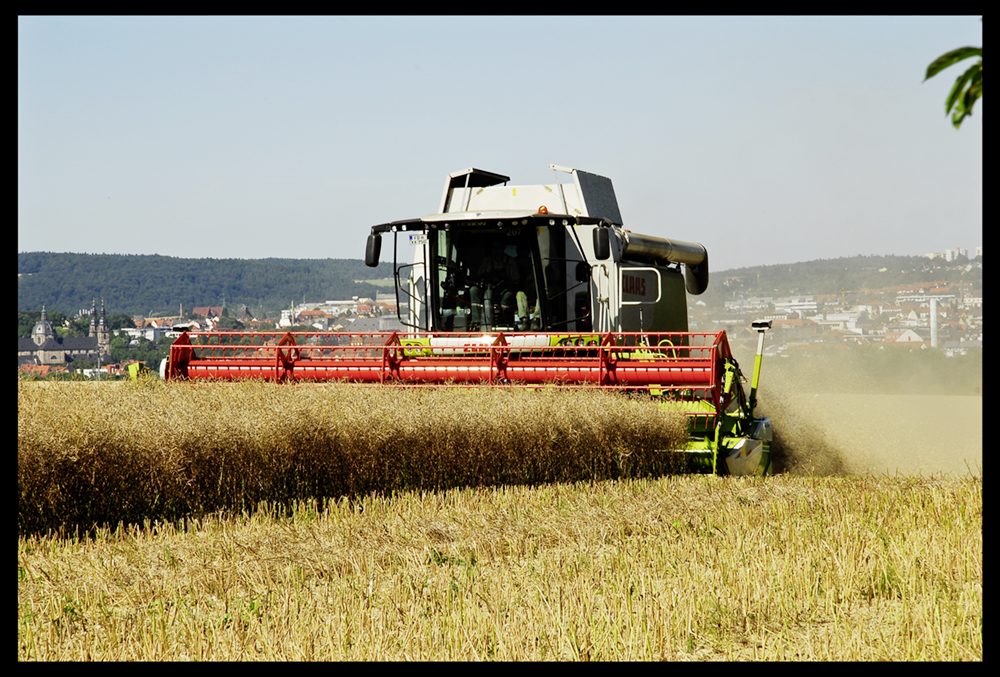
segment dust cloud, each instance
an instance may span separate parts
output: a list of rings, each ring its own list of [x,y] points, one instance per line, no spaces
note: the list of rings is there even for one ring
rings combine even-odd
[[[757,414],[771,417],[776,440],[773,447],[775,472],[828,475],[941,476],[982,475],[982,411],[981,358],[946,358],[938,354],[899,352],[889,349],[866,348],[862,350],[820,350],[811,354],[765,358],[762,366]],[[736,354],[748,380],[752,374],[753,356]]]

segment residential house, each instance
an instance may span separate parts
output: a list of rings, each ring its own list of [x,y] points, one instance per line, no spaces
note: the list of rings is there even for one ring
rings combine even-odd
[[[930,347],[929,329],[922,327],[894,327],[886,330],[883,340],[883,345],[906,345],[912,347]]]
[[[192,315],[206,318],[217,318],[222,316],[225,311],[225,308],[221,306],[217,307],[196,307],[191,310]]]
[[[22,373],[29,374],[44,378],[53,374],[63,374],[69,371],[67,366],[53,365],[29,364],[19,365],[19,369]]]
[[[815,322],[809,319],[777,319],[772,321],[772,330],[776,340],[784,343],[810,341],[817,337],[822,331],[821,327]]]

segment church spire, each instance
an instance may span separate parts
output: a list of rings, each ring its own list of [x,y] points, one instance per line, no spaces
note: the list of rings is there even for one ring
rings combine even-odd
[[[99,350],[104,353],[108,353],[110,349],[111,333],[106,319],[104,299],[102,299],[101,317],[95,324],[92,318],[93,335],[96,336]],[[96,299],[95,301],[95,317],[96,315]]]
[[[35,326],[32,332],[32,338],[36,345],[41,345],[50,338],[55,338],[56,334],[53,328],[47,319],[47,314],[45,306],[43,305],[39,322]]]

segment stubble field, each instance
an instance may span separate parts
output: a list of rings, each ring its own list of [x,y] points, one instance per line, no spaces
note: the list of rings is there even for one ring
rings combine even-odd
[[[982,517],[981,432],[978,441],[979,467],[963,473],[957,462],[933,466],[934,438],[908,436],[901,418],[888,428],[870,401],[837,410],[787,390],[769,399],[785,452],[786,473],[765,479],[674,476],[650,459],[623,464],[644,428],[642,409],[624,417],[628,424],[596,443],[615,453],[572,456],[585,434],[607,434],[610,423],[599,416],[619,408],[592,404],[570,426],[521,448],[512,440],[551,431],[553,416],[514,415],[520,431],[485,430],[475,439],[472,416],[451,401],[447,426],[434,428],[423,457],[436,461],[420,471],[425,488],[379,492],[370,485],[373,469],[354,477],[354,489],[325,502],[294,498],[305,478],[284,476],[282,499],[76,534],[27,530],[19,513],[18,571],[18,657],[23,660],[546,660],[982,660]],[[246,450],[271,437],[260,410],[241,423],[234,409],[213,410],[175,395],[171,405],[146,392],[147,404],[167,417],[177,408],[191,421],[214,421]],[[90,449],[111,424],[62,407],[49,408],[62,424],[58,444]],[[431,488],[456,467],[486,469],[478,450],[503,447],[508,459],[491,480]],[[390,419],[404,432],[429,412],[427,401],[360,413]],[[26,428],[45,429],[19,384],[19,488]],[[171,431],[162,438],[205,448],[214,431]],[[919,474],[893,458],[907,444],[927,461]],[[268,466],[257,463],[229,496],[261,484]],[[303,408],[286,425],[330,426]],[[560,463],[541,464],[529,449],[544,446]],[[974,421],[980,409],[959,404],[950,413]],[[206,500],[210,492],[175,489],[177,498]],[[119,434],[145,449],[139,430],[125,427]],[[517,480],[503,474],[526,465],[532,470]],[[976,462],[976,436],[962,448]],[[934,418],[905,405],[915,422]],[[37,505],[61,506],[58,491]],[[371,443],[373,451],[394,444],[384,436]],[[133,423],[151,415],[148,408],[131,412]],[[212,476],[226,484],[232,478],[216,467]],[[254,396],[288,396],[265,387]],[[169,489],[168,474],[149,485]],[[449,448],[449,430],[465,431]],[[925,404],[940,416],[941,402]]]

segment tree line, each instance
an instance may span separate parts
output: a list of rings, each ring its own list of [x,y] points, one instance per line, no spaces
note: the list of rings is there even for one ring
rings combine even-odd
[[[963,282],[971,284],[974,290],[982,291],[982,266],[976,266],[967,271],[969,260],[962,255],[952,262],[917,256],[858,256],[795,263],[746,267],[712,273],[710,285],[702,300],[709,304],[718,303],[743,294],[772,295],[818,295],[881,289],[912,284],[919,284],[939,281],[951,283]],[[974,261],[981,263],[981,256]]]
[[[374,297],[380,290],[379,286],[353,281],[391,277],[392,264],[383,262],[376,268],[367,268],[361,260],[345,259],[300,260],[288,259],[189,259],[159,256],[67,254],[35,252],[18,254],[18,310],[36,312],[45,304],[50,313],[57,311],[73,317],[82,309],[89,310],[94,299],[104,300],[107,308],[125,315],[177,315],[182,302],[186,311],[198,306],[228,306],[234,313],[244,303],[255,316],[273,315],[293,302],[345,299],[353,296]],[[952,262],[916,256],[855,256],[786,264],[756,266],[712,272],[711,283],[701,299],[710,304],[741,294],[828,294],[936,281],[970,282],[974,289],[982,290],[982,267],[965,270],[969,261],[963,256]]]
[[[379,290],[375,285],[353,281],[391,277],[392,264],[382,263],[376,268],[367,268],[361,259],[262,259],[258,260],[181,258],[155,255],[121,255],[31,252],[18,254],[18,310],[40,310],[42,306],[72,315],[83,309],[89,309],[94,299],[104,300],[106,306],[124,314],[177,315],[181,304],[187,309],[197,306],[226,306],[236,309],[245,304],[252,314],[274,313],[294,302],[343,299],[355,296],[374,297]]]

